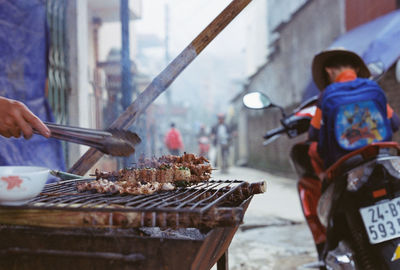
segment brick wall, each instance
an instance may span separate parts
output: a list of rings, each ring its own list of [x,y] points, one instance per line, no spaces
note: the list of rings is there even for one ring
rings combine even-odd
[[[397,6],[396,0],[347,0],[345,8],[346,18],[346,27],[347,31],[348,31],[356,27],[374,19],[378,17],[388,13],[396,9],[396,4]]]

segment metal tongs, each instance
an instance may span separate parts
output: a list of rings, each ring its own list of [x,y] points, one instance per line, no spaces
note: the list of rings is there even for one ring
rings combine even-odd
[[[89,146],[97,149],[106,154],[117,156],[128,156],[135,152],[135,145],[141,142],[140,137],[135,133],[125,130],[109,129],[105,131],[92,129],[68,126],[61,125],[52,123],[44,122],[51,132],[51,137],[54,138],[66,141]],[[34,130],[35,134],[39,132]]]

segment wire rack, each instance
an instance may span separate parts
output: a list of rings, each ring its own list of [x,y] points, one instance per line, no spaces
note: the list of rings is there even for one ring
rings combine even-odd
[[[247,182],[236,180],[213,180],[206,182],[201,182],[186,188],[178,188],[172,191],[165,191],[148,195],[121,195],[98,193],[94,193],[89,191],[83,192],[77,192],[76,185],[77,181],[67,181],[61,183],[49,184],[46,186],[40,195],[23,207],[28,208],[53,209],[63,209],[85,211],[90,211],[94,210],[99,211],[138,211],[161,212],[194,212],[203,213],[213,207],[229,203],[233,203],[237,198],[236,194],[241,194],[241,189]],[[89,181],[94,179],[83,179],[78,181]]]

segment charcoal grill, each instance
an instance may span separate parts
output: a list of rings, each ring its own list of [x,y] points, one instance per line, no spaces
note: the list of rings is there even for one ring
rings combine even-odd
[[[72,181],[47,185],[41,194],[24,206],[0,206],[0,233],[2,241],[0,241],[0,269],[184,269],[210,269],[216,262],[219,269],[227,269],[227,249],[244,215],[253,195],[264,191],[264,183],[256,183],[250,184],[244,181],[228,181],[215,180],[199,183],[193,186],[150,195],[122,195],[102,194],[87,192],[79,194],[76,190],[76,181]]]

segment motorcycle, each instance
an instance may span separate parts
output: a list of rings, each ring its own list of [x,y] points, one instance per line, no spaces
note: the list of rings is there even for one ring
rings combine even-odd
[[[298,191],[304,215],[314,238],[319,257],[319,263],[314,268],[333,270],[345,269],[367,270],[371,269],[388,270],[400,269],[400,146],[395,142],[383,142],[373,143],[351,152],[340,159],[320,175],[316,174],[308,153],[310,146],[310,142],[302,142],[294,145],[290,153],[290,159],[295,171],[299,177],[298,184]],[[296,137],[308,131],[311,120],[316,110],[317,97],[312,98],[299,106],[291,114],[286,115],[283,108],[271,102],[267,96],[258,92],[246,94],[243,98],[243,102],[246,107],[252,109],[264,109],[276,107],[280,109],[282,114],[281,126],[267,132],[264,136],[266,146],[284,133],[290,138]]]

